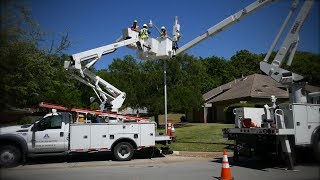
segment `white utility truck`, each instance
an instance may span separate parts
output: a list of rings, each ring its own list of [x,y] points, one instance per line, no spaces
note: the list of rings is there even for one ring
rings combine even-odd
[[[293,60],[299,40],[299,32],[313,4],[313,0],[305,0],[300,9],[280,48],[271,64],[267,63],[271,54],[281,35],[297,6],[299,1],[295,0],[293,3],[288,15],[283,24],[270,49],[265,58],[260,64],[260,69],[266,74],[276,81],[288,87],[290,103],[276,104],[276,97],[271,95],[271,100],[272,106],[265,105],[264,108],[238,108],[234,110],[235,118],[235,128],[229,128],[223,129],[224,136],[230,140],[235,140],[234,159],[238,160],[239,155],[250,155],[255,154],[265,158],[269,158],[268,154],[274,154],[286,161],[289,169],[293,169],[295,160],[294,147],[303,146],[311,147],[316,158],[320,161],[320,92],[308,93],[305,89],[305,83],[302,76],[281,68],[284,61],[289,67]]]
[[[292,153],[292,148],[298,146],[307,146],[312,147],[314,154],[320,162],[320,92],[306,93],[305,88],[306,84],[302,76],[281,68],[282,65],[285,61],[287,66],[290,66],[292,62],[299,43],[299,33],[301,28],[313,5],[314,0],[304,0],[303,4],[299,7],[299,0],[294,0],[288,14],[268,52],[265,58],[260,64],[260,70],[276,81],[288,87],[290,94],[290,103],[284,104],[276,105],[276,97],[271,96],[272,108],[267,105],[263,108],[250,109],[246,108],[234,109],[236,118],[235,123],[236,128],[231,128],[223,129],[223,134],[231,140],[235,140],[236,147],[234,150],[234,158],[237,160],[240,150],[249,151],[253,150],[264,155],[268,153],[275,153],[283,157],[285,156],[289,169],[293,169],[294,165]],[[175,54],[182,53],[208,38],[213,36],[221,32],[269,3],[273,2],[273,0],[257,0],[246,7],[228,17],[210,28],[205,32],[187,43],[177,50]],[[297,15],[277,53],[271,64],[268,63],[270,57],[282,34],[293,15]],[[297,13],[293,12],[300,7],[300,11]]]
[[[305,83],[302,76],[281,68],[281,66],[285,61],[287,66],[290,66],[292,62],[299,43],[299,33],[301,28],[313,5],[314,0],[304,0],[303,4],[299,7],[299,0],[294,0],[288,14],[268,52],[265,58],[260,64],[260,70],[276,81],[288,87],[290,94],[290,103],[284,104],[276,105],[276,97],[271,96],[272,108],[267,105],[263,108],[250,109],[246,108],[235,109],[235,124],[236,128],[231,128],[223,129],[223,134],[231,140],[235,140],[236,146],[234,150],[234,158],[237,159],[240,150],[250,151],[253,149],[262,154],[271,153],[276,153],[281,156],[285,155],[289,169],[293,169],[292,148],[296,146],[307,146],[312,147],[314,154],[320,162],[320,113],[319,109],[320,105],[320,92],[307,93],[305,90]],[[208,29],[207,31],[176,50],[175,54],[182,53],[208,38],[213,36],[221,32],[269,3],[273,2],[273,0],[257,0],[244,8]],[[277,53],[270,65],[269,59],[289,21],[294,14],[296,17]],[[297,13],[293,12],[300,7],[300,11]]]
[[[40,107],[55,108],[70,111],[68,112],[59,112],[55,109],[52,109],[52,113],[48,113],[44,117],[32,124],[4,127],[0,128],[0,165],[6,167],[15,165],[22,159],[31,156],[71,154],[75,152],[91,152],[112,151],[115,159],[122,161],[130,160],[136,150],[155,147],[155,143],[168,143],[172,138],[166,135],[159,135],[156,131],[157,126],[155,122],[151,122],[147,119],[138,117],[106,113],[77,108],[70,109],[57,105],[41,103]]]

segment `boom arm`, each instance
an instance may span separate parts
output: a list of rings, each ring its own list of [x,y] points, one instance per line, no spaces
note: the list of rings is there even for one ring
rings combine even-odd
[[[133,44],[139,41],[139,38],[130,38],[132,39],[123,40],[115,43],[86,51],[71,55],[71,61],[65,61],[64,68],[72,72],[72,76],[79,81],[87,85],[92,88],[98,97],[101,102],[100,109],[103,110],[105,109],[105,104],[107,103],[111,105],[112,107],[111,111],[117,112],[122,105],[125,99],[126,94],[115,87],[90,71],[89,68],[95,64],[102,56],[114,52],[117,48],[128,45]],[[80,73],[80,76],[76,75]]]
[[[290,54],[287,61],[287,65],[290,66],[292,62],[294,55],[296,51],[299,40],[299,33],[302,26],[306,18],[310,11],[313,4],[313,0],[305,0],[305,1],[300,10],[291,28],[281,46],[274,59],[271,64],[268,63],[268,59],[270,55],[282,32],[283,26],[281,29],[269,51],[265,59],[260,64],[260,69],[265,73],[278,82],[286,84],[290,84],[295,81],[299,81],[303,79],[303,76],[293,73],[284,69],[280,68],[286,57],[289,51]],[[286,24],[287,18],[284,24]],[[292,13],[290,11],[289,15]]]
[[[292,27],[286,37],[272,64],[268,64],[268,60],[274,48],[280,37],[290,18],[297,6],[300,0],[294,0],[291,9],[280,30],[263,62],[260,63],[260,69],[265,73],[278,82],[283,83],[289,83],[293,81],[298,81],[304,78],[300,75],[296,74],[280,68],[280,67],[288,52],[290,52],[287,62],[287,65],[291,65],[299,40],[299,32],[302,25],[305,20],[313,4],[313,0],[306,0],[300,10]],[[208,38],[215,35],[241,20],[248,15],[256,11],[273,0],[257,0],[243,9],[232,15],[215,25],[210,28],[203,34],[195,38],[177,50],[176,54],[182,53]]]
[[[273,1],[271,0],[257,0],[243,9],[232,15],[215,25],[208,29],[206,32],[199,36],[195,38],[177,50],[176,53],[177,54],[181,53],[191,48],[206,39],[224,30],[234,24],[240,21],[240,20],[256,11],[265,5]]]

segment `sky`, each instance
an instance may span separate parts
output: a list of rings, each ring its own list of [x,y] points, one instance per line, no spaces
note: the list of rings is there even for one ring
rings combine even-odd
[[[174,17],[178,15],[182,36],[179,43],[180,47],[206,31],[209,28],[255,1],[253,0],[199,0],[195,1],[187,0],[163,0],[159,1],[145,0],[134,1],[118,0],[79,0],[75,1],[59,0],[32,0],[26,3],[31,10],[31,15],[39,24],[42,29],[51,34],[58,35],[65,32],[69,32],[69,39],[72,43],[71,47],[64,52],[70,55],[112,43],[121,35],[123,28],[129,27],[134,19],[138,20],[139,27],[151,20],[158,27],[165,26],[170,34],[173,26]],[[221,57],[228,59],[239,50],[246,49],[254,53],[266,53],[271,45],[290,9],[292,0],[279,0],[269,4],[250,15],[231,27],[208,39],[187,51],[188,54],[203,58],[213,56]],[[320,54],[320,1],[316,0],[311,11],[302,28],[300,34],[300,42],[297,50],[311,52]],[[128,54],[136,57],[134,50],[123,47],[113,53],[103,57],[95,66],[96,69],[107,68],[112,62],[114,58],[122,58]],[[151,37],[159,36],[153,27]],[[292,20],[288,27],[291,27]],[[302,6],[303,0],[300,3]]]

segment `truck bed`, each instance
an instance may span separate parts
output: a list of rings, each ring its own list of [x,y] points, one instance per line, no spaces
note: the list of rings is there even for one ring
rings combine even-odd
[[[135,144],[137,148],[155,146],[156,133],[155,129],[156,125],[154,122],[135,122],[131,123],[104,123],[82,124],[70,124],[70,151],[83,150],[90,150],[94,149],[103,150],[111,150],[114,143],[121,139],[129,139]],[[164,136],[159,139],[165,138]]]

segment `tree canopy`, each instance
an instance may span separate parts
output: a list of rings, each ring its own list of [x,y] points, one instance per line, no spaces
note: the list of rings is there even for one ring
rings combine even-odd
[[[29,17],[28,10],[22,6],[19,2],[9,1],[1,1],[1,9],[5,10],[1,15],[1,24],[0,59],[0,82],[1,84],[0,89],[1,95],[0,108],[5,109],[9,107],[36,107],[40,101],[63,104],[69,106],[85,106],[83,99],[89,96],[87,88],[82,88],[79,84],[71,78],[63,68],[63,61],[68,57],[61,53],[69,47],[70,43],[67,38],[67,34],[61,35],[61,41],[56,45],[52,39],[49,48],[41,45],[47,39],[44,34],[40,29],[38,25]]]

